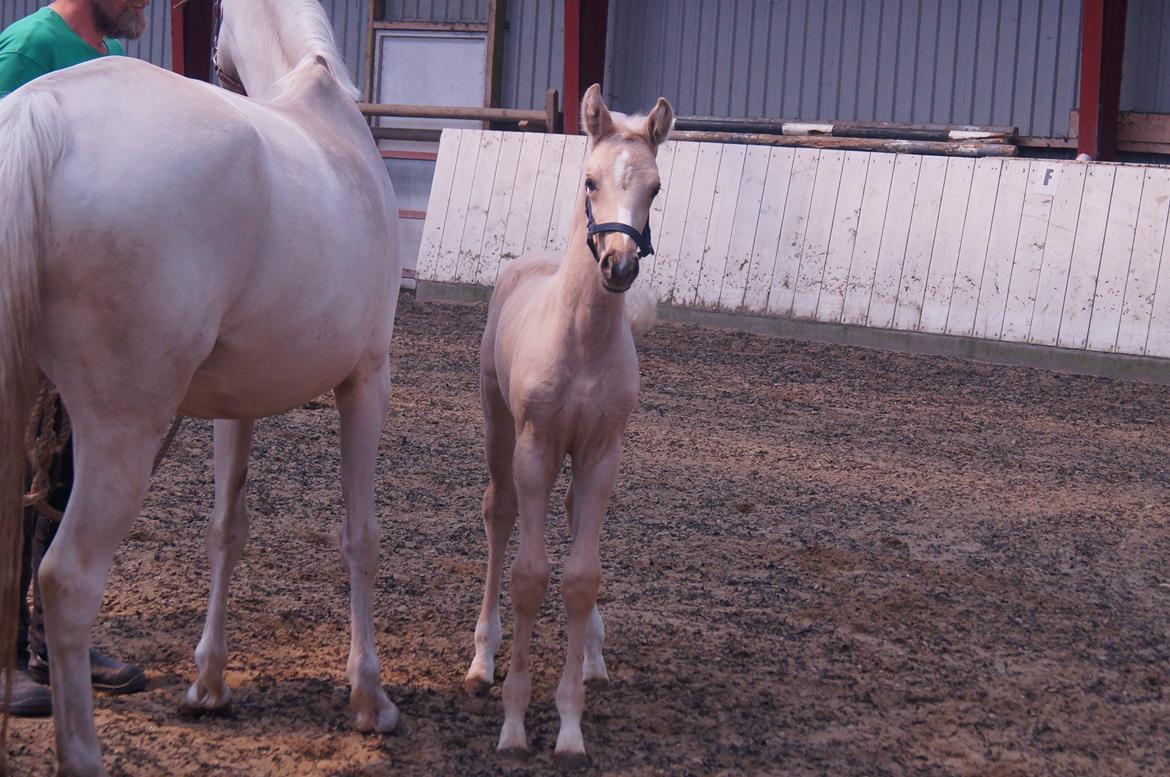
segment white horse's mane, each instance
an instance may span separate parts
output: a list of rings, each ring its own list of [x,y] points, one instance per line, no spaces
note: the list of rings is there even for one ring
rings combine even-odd
[[[361,93],[354,83],[347,66],[336,44],[331,23],[319,0],[272,0],[272,7],[281,9],[273,14],[271,31],[275,44],[282,48],[292,45],[303,46],[303,50],[290,52],[297,63],[293,70],[298,69],[309,58],[320,57],[344,90],[355,100],[360,99]]]

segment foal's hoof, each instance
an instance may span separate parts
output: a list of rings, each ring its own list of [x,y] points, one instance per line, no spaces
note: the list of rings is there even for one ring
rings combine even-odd
[[[610,687],[610,681],[608,676],[600,676],[596,677],[592,677],[585,680],[584,683],[588,690],[594,692],[604,691]]]
[[[463,683],[463,687],[466,694],[470,696],[481,696],[487,693],[492,686],[491,681],[478,677],[467,676]]]
[[[553,760],[556,767],[560,770],[568,771],[581,769],[589,765],[589,757],[583,752],[559,752],[554,752]]]
[[[529,758],[530,751],[526,748],[515,746],[499,748],[497,752],[500,757],[505,760],[515,762],[526,762]]]

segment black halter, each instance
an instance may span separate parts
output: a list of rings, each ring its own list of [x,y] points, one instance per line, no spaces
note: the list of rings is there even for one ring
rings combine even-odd
[[[212,62],[217,79],[222,87],[230,91],[243,96],[247,96],[246,89],[240,81],[226,74],[220,67],[218,60],[218,42],[220,29],[222,22],[221,0],[213,0],[213,17]]]
[[[644,229],[640,232],[630,225],[618,222],[595,223],[592,211],[590,198],[587,192],[585,198],[585,208],[587,232],[586,242],[594,257],[595,261],[600,262],[600,259],[594,235],[609,232],[621,232],[632,238],[639,248],[638,259],[654,254],[651,238],[651,230],[648,217]]]

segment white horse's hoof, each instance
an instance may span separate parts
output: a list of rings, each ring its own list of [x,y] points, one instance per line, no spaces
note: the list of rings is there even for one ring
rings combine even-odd
[[[606,666],[604,660],[599,656],[592,660],[586,657],[583,667],[583,677],[585,685],[591,690],[600,690],[608,687],[610,682]]]
[[[225,685],[220,693],[213,693],[196,683],[191,685],[180,703],[178,712],[181,718],[188,719],[196,719],[206,717],[233,717],[232,704],[231,705],[232,694],[230,688]]]
[[[463,687],[466,694],[470,696],[480,696],[488,692],[492,686],[491,680],[469,674],[465,679],[463,683]]]
[[[516,726],[510,725],[506,719],[498,739],[497,751],[500,755],[512,758],[522,757],[526,758],[529,751],[523,724]]]
[[[396,728],[399,721],[399,710],[380,688],[375,698],[374,709],[370,710],[356,710],[355,715],[355,728],[362,733],[376,732],[380,734],[391,734]]]

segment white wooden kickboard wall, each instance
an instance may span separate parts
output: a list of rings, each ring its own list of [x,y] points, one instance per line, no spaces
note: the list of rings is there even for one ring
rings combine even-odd
[[[1164,260],[1170,199],[1170,167],[1016,159],[977,159],[669,141],[658,154],[663,190],[650,213],[656,254],[644,260],[638,283],[654,283],[662,301],[681,306],[1138,355],[1170,357],[1170,258]],[[443,131],[417,268],[420,279],[491,286],[503,262],[531,250],[564,250],[583,172],[585,137],[475,130]]]

